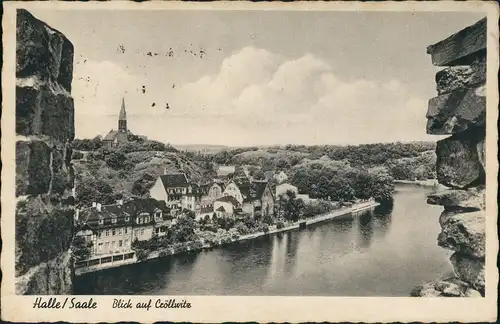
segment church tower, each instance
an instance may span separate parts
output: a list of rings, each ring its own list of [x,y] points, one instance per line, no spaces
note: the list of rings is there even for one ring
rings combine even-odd
[[[118,123],[118,131],[121,132],[127,132],[127,127],[126,112],[125,107],[124,98],[122,98],[121,110],[120,111]]]

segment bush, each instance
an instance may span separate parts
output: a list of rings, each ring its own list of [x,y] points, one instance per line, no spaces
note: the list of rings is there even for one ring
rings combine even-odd
[[[273,223],[273,219],[270,215],[266,215],[265,217],[264,215],[263,222],[269,225],[272,225]]]
[[[266,233],[270,232],[269,231],[269,226],[267,224],[263,223],[261,225],[260,223],[259,230],[260,231]]]
[[[137,249],[136,252],[136,257],[138,261],[142,261],[146,260],[149,254],[150,253],[146,250],[142,249]]]
[[[237,223],[235,227],[237,231],[240,235],[244,235],[249,233],[249,228],[244,224],[240,222],[238,223]]]
[[[276,228],[278,229],[281,229],[285,227],[285,226],[284,222],[280,220],[280,222],[279,220],[276,224]]]

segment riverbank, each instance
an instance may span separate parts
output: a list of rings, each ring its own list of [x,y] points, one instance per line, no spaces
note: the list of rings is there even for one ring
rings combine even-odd
[[[316,216],[306,219],[302,219],[279,229],[274,225],[270,226],[269,231],[265,232],[259,232],[243,235],[231,240],[231,242],[223,243],[214,246],[209,244],[203,244],[201,248],[192,249],[188,247],[185,249],[176,249],[168,248],[149,252],[147,257],[141,260],[138,259],[135,251],[124,252],[117,255],[111,255],[101,256],[88,261],[88,266],[76,268],[75,273],[76,276],[107,269],[119,267],[132,264],[140,263],[149,260],[156,259],[185,252],[196,251],[215,248],[221,245],[229,244],[241,241],[249,240],[264,236],[298,229],[313,224],[329,220],[368,209],[374,208],[380,204],[372,200],[370,200],[355,204],[349,207],[343,207],[337,210],[321,215]]]
[[[440,185],[437,181],[436,179],[429,179],[425,180],[413,180],[415,181],[409,180],[394,180],[394,183],[397,184],[408,184],[421,186],[426,187],[436,187]]]

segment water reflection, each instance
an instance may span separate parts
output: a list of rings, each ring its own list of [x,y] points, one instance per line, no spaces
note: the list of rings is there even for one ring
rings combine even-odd
[[[309,226],[305,229],[264,237],[198,253],[183,254],[145,263],[78,277],[75,283],[75,294],[132,294],[235,295],[275,295],[406,296],[413,287],[421,282],[433,280],[451,269],[446,252],[435,244],[435,239],[440,229],[437,220],[442,209],[425,204],[426,191],[421,188],[406,188],[396,194],[394,206],[380,206],[372,210],[349,215],[330,221]]]

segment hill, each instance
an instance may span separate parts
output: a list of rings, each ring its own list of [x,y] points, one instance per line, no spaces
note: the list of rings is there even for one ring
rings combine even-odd
[[[72,162],[75,174],[76,202],[77,206],[87,206],[95,202],[106,204],[114,203],[117,199],[125,199],[135,197],[146,197],[149,190],[159,176],[165,172],[184,172],[191,180],[196,182],[213,177],[213,169],[212,164],[190,159],[184,153],[171,150],[163,151],[158,150],[138,151],[130,151],[130,145],[111,149],[101,147],[96,150],[82,153],[75,153]]]

